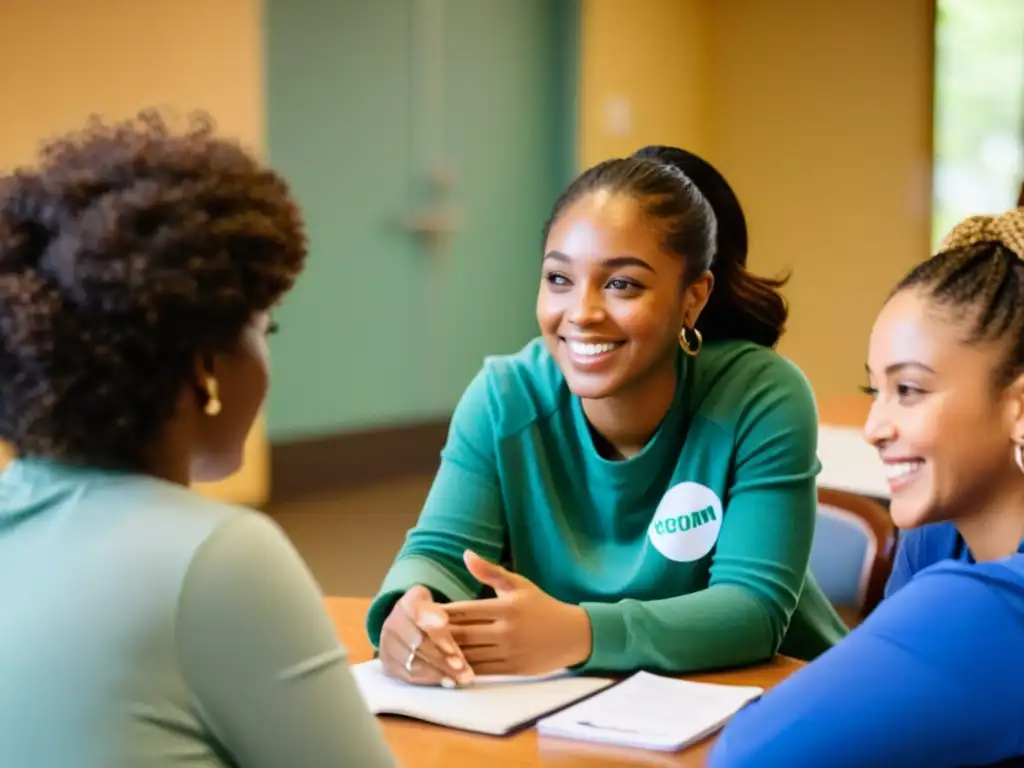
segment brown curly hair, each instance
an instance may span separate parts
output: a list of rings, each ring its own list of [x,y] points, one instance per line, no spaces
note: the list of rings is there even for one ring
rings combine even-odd
[[[198,355],[233,350],[254,314],[269,309],[290,289],[304,265],[308,247],[303,221],[285,182],[233,142],[213,137],[213,122],[203,113],[192,114],[185,131],[175,134],[157,112],[141,112],[136,118],[108,125],[94,117],[84,129],[53,140],[42,148],[37,169],[21,169],[0,180],[0,435],[22,455],[131,470],[143,468],[154,442],[172,417],[183,388],[191,382]]]

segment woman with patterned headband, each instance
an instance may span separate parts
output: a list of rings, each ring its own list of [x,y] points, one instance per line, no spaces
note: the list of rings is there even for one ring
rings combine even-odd
[[[848,638],[733,719],[714,751],[711,766],[817,765],[960,766],[1000,763],[1024,756],[1024,553],[1024,212],[1020,209],[994,217],[973,217],[956,226],[937,255],[915,268],[897,287],[875,322],[868,354],[869,393],[875,399],[864,431],[889,469],[893,520],[905,530],[884,603]]]

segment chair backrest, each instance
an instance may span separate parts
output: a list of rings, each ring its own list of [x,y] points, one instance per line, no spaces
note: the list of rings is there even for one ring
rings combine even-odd
[[[827,596],[836,604],[858,606],[865,616],[882,600],[886,581],[891,571],[895,534],[895,529],[886,509],[876,501],[845,492],[821,488],[818,492],[818,515],[810,566],[815,578]]]
[[[812,549],[810,567],[819,585],[831,602],[837,605],[859,607],[863,605],[877,548],[877,544],[870,528],[862,519],[840,508],[819,505]]]

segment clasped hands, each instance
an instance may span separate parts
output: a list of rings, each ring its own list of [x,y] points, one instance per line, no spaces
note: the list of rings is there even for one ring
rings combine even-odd
[[[442,604],[434,602],[430,591],[421,585],[410,588],[396,604],[382,627],[379,655],[387,675],[413,684],[454,686],[470,684],[477,675],[529,675],[542,674],[584,662],[591,654],[591,631],[589,619],[583,608],[556,600],[527,579],[489,562],[467,549],[463,558],[472,577],[495,590],[495,597]]]

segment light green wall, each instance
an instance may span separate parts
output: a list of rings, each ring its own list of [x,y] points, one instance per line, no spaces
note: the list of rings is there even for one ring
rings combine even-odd
[[[434,258],[399,223],[424,196],[423,168],[428,150],[421,130],[430,112],[420,89],[425,62],[414,0],[267,0],[266,26],[269,151],[271,162],[288,176],[308,218],[312,253],[307,271],[277,316],[282,332],[272,340],[275,379],[268,410],[270,437],[277,440],[447,415],[486,354],[515,351],[536,333],[533,305],[539,275],[540,231],[552,202],[573,171],[578,13],[577,3],[554,0],[448,0],[443,3],[444,150],[456,167],[455,203],[461,208],[462,224],[446,254]]]

